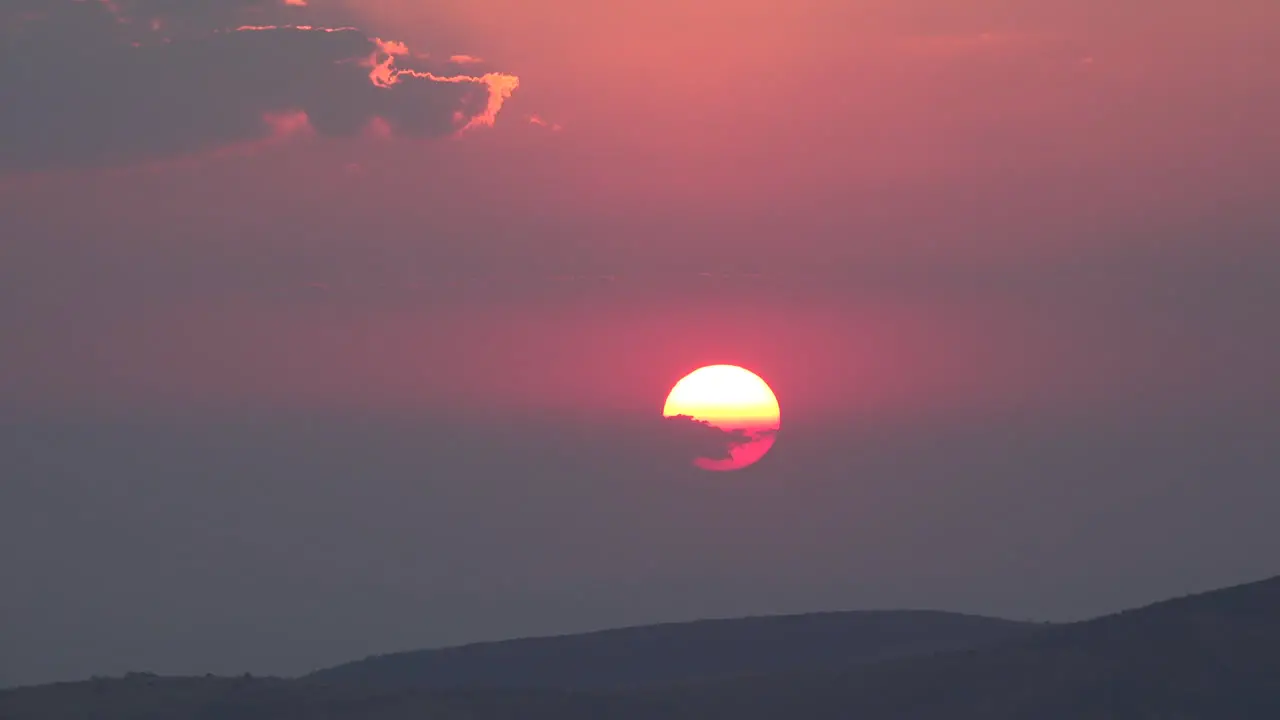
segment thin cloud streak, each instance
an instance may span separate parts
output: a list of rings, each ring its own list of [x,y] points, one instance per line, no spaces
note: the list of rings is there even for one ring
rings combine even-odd
[[[411,55],[408,46],[401,42],[374,38],[375,50],[366,62],[371,69],[369,76],[375,86],[389,89],[398,85],[405,79],[416,79],[439,83],[483,84],[488,90],[488,100],[483,111],[472,116],[459,131],[464,131],[480,126],[492,127],[504,103],[519,86],[519,78],[513,75],[493,72],[486,73],[478,77],[462,74],[444,76],[432,73],[396,67],[396,58]],[[455,56],[449,58],[452,63],[476,63],[481,61],[469,56]]]

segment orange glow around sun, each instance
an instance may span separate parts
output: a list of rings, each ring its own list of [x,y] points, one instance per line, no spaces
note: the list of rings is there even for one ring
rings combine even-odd
[[[780,423],[780,411],[776,396],[765,381],[750,371],[733,365],[714,365],[700,368],[678,381],[669,393],[663,409],[663,417],[688,416],[725,431],[741,431],[751,438],[748,442],[731,447],[729,458],[699,457],[694,464],[703,469],[720,471],[744,468],[754,463],[764,456],[772,446]]]

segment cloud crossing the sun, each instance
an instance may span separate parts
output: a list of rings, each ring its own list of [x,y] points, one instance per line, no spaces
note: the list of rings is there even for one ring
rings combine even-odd
[[[300,115],[315,134],[332,137],[353,136],[374,125],[394,136],[439,138],[494,125],[503,105],[520,84],[516,75],[502,72],[466,72],[476,64],[451,61],[433,67],[424,53],[411,53],[405,43],[369,36],[354,27],[326,27],[306,22],[307,1],[303,0],[15,0],[0,11],[0,33],[9,52],[0,77],[0,172],[126,163],[206,150],[269,136],[279,130],[272,118]]]

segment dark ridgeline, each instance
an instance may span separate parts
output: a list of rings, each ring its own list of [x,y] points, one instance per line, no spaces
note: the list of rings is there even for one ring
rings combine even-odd
[[[1088,621],[1047,627],[1038,634],[990,647],[887,662],[848,671],[796,674],[689,687],[650,695],[668,711],[651,716],[668,718],[731,717],[746,720],[785,716],[812,719],[906,720],[910,718],[1078,720],[1101,718],[1120,720],[1171,719],[1280,718],[1280,582],[1280,578],[1168,601]]]
[[[0,693],[0,720],[147,719],[240,720],[392,720],[430,718],[437,720],[595,720],[772,719],[946,720],[1227,719],[1280,718],[1280,577],[1269,580],[1174,600],[1081,623],[1036,626],[940,613],[843,613],[676,624],[382,656],[295,679],[131,677],[25,688]]]
[[[632,627],[573,635],[524,639],[378,656],[316,672],[303,680],[344,684],[357,683],[364,687],[436,689],[483,688],[597,690],[664,685],[807,669],[822,670],[927,653],[975,647],[1016,637],[1039,629],[1039,625],[975,616],[929,611],[869,611],[726,619]]]

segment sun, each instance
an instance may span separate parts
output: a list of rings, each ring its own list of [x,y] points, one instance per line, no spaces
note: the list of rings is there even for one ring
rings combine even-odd
[[[780,425],[780,408],[775,394],[764,380],[749,370],[733,365],[712,365],[699,368],[678,381],[670,391],[663,408],[663,417],[687,416],[725,432],[725,453],[719,457],[703,456],[695,459],[694,464],[703,469],[721,471],[745,468],[761,459],[771,448]]]

